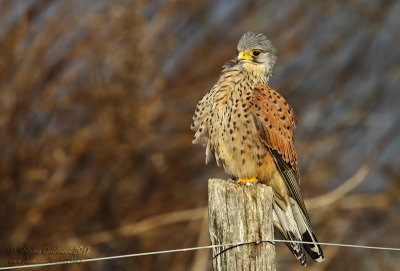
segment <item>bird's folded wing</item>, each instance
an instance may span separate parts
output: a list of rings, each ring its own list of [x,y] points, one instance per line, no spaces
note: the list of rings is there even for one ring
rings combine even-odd
[[[297,162],[297,158],[294,146],[294,129],[296,125],[296,118],[292,109],[282,96],[274,90],[265,86],[258,86],[254,88],[253,95],[251,102],[251,110],[253,114],[254,123],[259,135],[273,157],[278,168],[284,177],[290,190],[308,219],[307,211],[299,187],[300,183],[299,172]]]

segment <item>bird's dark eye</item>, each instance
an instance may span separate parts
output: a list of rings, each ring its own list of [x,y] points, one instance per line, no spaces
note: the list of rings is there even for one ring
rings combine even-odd
[[[257,57],[261,54],[261,51],[259,50],[252,50],[250,53],[252,56]]]

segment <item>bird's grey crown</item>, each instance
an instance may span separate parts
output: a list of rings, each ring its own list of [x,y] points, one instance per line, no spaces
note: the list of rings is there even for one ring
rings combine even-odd
[[[262,34],[258,34],[251,32],[247,32],[240,39],[237,47],[238,51],[244,51],[254,49],[258,49],[265,52],[268,52],[274,56],[276,56],[277,52],[270,41],[266,36]]]
[[[256,65],[259,69],[260,72],[264,74],[267,81],[270,75],[271,76],[277,60],[277,52],[270,41],[266,36],[262,34],[257,34],[252,32],[248,32],[243,35],[239,41],[238,46],[238,51],[241,51],[250,56],[250,61],[243,64],[248,65]],[[251,54],[251,50],[255,50],[256,48],[262,52],[258,56],[254,56]],[[242,59],[238,55],[237,63],[241,63]]]

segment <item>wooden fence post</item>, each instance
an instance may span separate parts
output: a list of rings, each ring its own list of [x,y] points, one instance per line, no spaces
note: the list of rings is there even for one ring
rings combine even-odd
[[[208,200],[209,232],[212,245],[226,244],[230,244],[249,241],[270,240],[274,238],[272,218],[272,207],[273,193],[271,187],[262,184],[250,185],[237,184],[235,181],[230,180],[210,179],[208,185]],[[253,243],[232,248],[222,253],[213,259],[214,271],[223,271],[227,270],[232,271],[276,271],[275,256],[275,246],[266,242],[262,242],[257,244]],[[213,257],[218,254],[227,247],[213,248]]]

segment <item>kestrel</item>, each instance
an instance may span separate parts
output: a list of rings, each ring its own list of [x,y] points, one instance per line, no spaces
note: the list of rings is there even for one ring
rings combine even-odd
[[[318,262],[324,261],[323,253],[312,230],[310,221],[300,189],[300,183],[299,172],[294,144],[294,129],[296,125],[296,118],[292,108],[278,92],[268,87],[268,82],[276,62],[277,56],[276,50],[266,36],[249,32],[242,36],[237,46],[238,56],[224,65],[222,72],[218,81],[197,105],[193,119],[191,130],[196,131],[193,144],[202,144],[206,149],[206,164],[214,157],[218,166],[222,165],[227,173],[237,177],[239,183],[254,182],[261,182],[272,187],[274,195],[273,212],[273,222],[275,227],[286,240],[314,242],[310,244],[287,243],[289,248],[302,265],[306,265],[306,253],[314,260]]]

